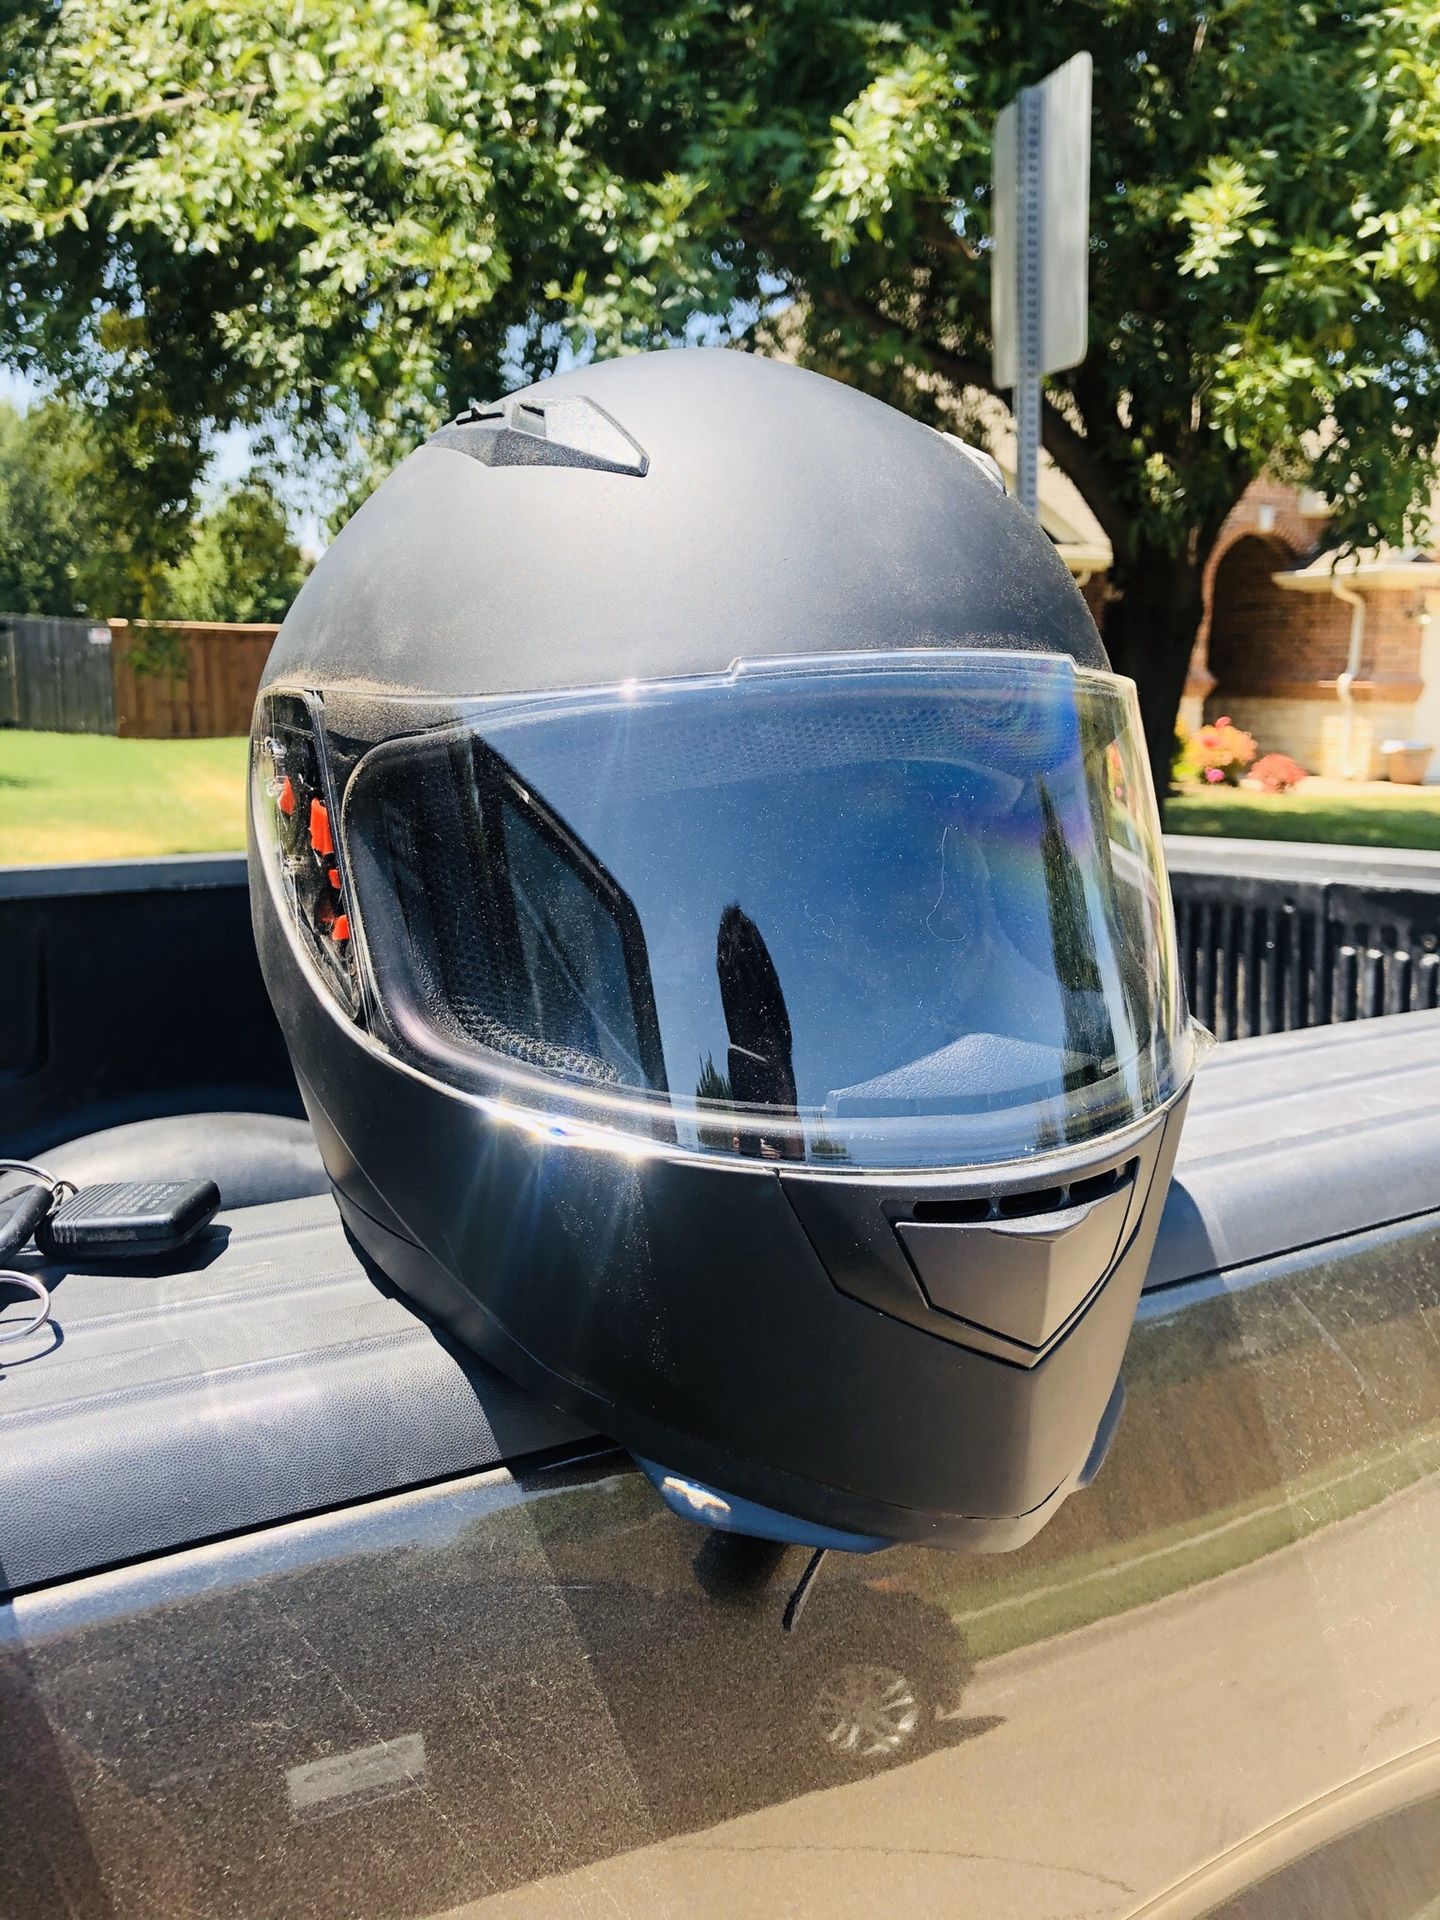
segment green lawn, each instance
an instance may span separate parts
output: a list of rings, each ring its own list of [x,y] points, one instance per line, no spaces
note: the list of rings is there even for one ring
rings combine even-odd
[[[1172,833],[1440,850],[1440,786],[1409,788],[1374,782],[1343,787],[1337,781],[1308,780],[1291,794],[1274,796],[1241,789],[1223,788],[1179,795],[1165,805],[1165,826]]]
[[[108,737],[0,730],[0,864],[81,861],[175,853],[238,850],[244,847],[244,780],[247,742],[242,738],[178,741],[124,740]]]

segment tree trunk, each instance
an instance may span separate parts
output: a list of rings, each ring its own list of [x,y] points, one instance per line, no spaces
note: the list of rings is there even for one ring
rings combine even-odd
[[[1104,618],[1104,640],[1115,671],[1135,679],[1157,797],[1163,802],[1169,790],[1174,729],[1202,607],[1203,548],[1198,555],[1194,547],[1177,553],[1162,547],[1139,544],[1122,559],[1118,557],[1110,579],[1117,596],[1108,602]]]

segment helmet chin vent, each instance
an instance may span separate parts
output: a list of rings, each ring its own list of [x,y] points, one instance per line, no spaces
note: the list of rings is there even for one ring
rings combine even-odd
[[[916,1222],[946,1225],[982,1225],[996,1221],[1022,1221],[1093,1203],[1132,1183],[1137,1165],[1134,1161],[1066,1184],[987,1196],[914,1200],[909,1215]]]
[[[988,1195],[971,1199],[916,1200],[912,1208],[912,1217],[917,1220],[946,1224],[982,1224],[995,1217],[995,1200]]]
[[[983,1221],[936,1212],[948,1203],[919,1200],[912,1207],[912,1219],[894,1221],[895,1232],[931,1307],[1038,1354],[1050,1345],[1110,1271],[1120,1251],[1138,1166],[1134,1160],[1117,1169],[1063,1185],[1009,1194],[993,1200]]]

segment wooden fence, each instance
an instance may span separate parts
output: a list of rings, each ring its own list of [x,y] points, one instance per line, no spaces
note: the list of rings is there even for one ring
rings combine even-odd
[[[260,677],[278,628],[273,625],[241,624],[158,623],[184,647],[185,671],[176,675],[137,671],[131,656],[143,643],[146,631],[118,621],[109,623],[113,637],[115,731],[123,737],[188,738],[247,734]]]
[[[0,615],[0,725],[48,731],[114,733],[116,729],[111,630],[108,624],[79,619]]]
[[[133,657],[144,645],[147,629],[122,621],[99,622],[0,615],[0,725],[49,731],[111,733],[126,737],[189,738],[247,734],[259,679],[277,629],[273,624],[156,623],[171,643],[178,641],[181,670],[170,674],[138,671]]]

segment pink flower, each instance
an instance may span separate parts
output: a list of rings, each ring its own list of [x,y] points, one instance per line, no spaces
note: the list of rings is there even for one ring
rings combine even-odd
[[[1223,716],[1218,719],[1215,724],[1217,729],[1228,729],[1232,724],[1231,719],[1227,716]]]
[[[1223,781],[1224,775],[1221,769],[1214,767],[1204,769],[1204,779],[1211,784]]]

